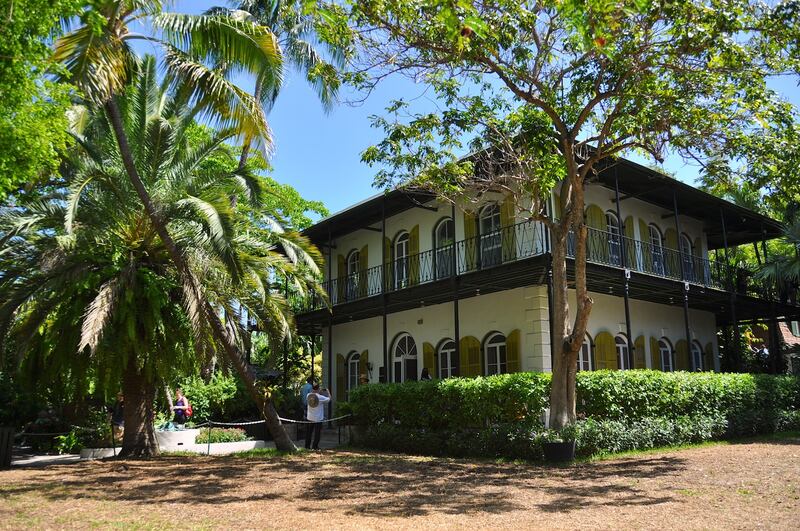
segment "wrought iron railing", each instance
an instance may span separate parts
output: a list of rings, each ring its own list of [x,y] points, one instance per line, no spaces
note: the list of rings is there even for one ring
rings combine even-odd
[[[324,291],[329,295],[327,301],[322,297],[305,298],[302,304],[295,304],[298,313],[350,302],[451,278],[454,274],[461,275],[545,254],[549,250],[546,228],[540,222],[524,221],[488,234],[465,239],[443,247],[414,254],[354,273],[323,282]],[[777,289],[747,270],[661,246],[654,245],[611,232],[589,228],[587,239],[587,261],[594,263],[715,289],[734,291],[740,294],[767,299],[777,298]],[[574,235],[569,235],[567,257],[574,259]]]

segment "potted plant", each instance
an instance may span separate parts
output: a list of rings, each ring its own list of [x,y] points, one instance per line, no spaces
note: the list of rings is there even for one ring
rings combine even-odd
[[[544,434],[543,451],[546,460],[550,462],[569,462],[575,460],[575,439],[576,431],[574,425],[569,425],[559,430],[549,430]]]

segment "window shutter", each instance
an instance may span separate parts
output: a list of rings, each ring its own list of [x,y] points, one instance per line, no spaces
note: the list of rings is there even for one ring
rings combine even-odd
[[[437,373],[434,352],[434,348],[432,344],[424,341],[423,346],[423,367],[427,368],[432,378],[438,377]]]
[[[639,218],[640,241],[641,239],[640,251],[642,255],[642,263],[644,271],[654,271],[650,241],[649,225],[643,220]]]
[[[650,337],[651,363],[651,368],[654,370],[663,370],[661,360],[659,342],[655,337]]]
[[[704,356],[704,364],[703,371],[715,371],[714,357],[714,353],[713,344],[710,342],[705,345]]]
[[[500,214],[502,230],[501,229],[502,241],[502,260],[505,262],[516,258],[516,229],[515,225],[516,217],[516,206],[513,197],[509,196],[500,206]]]
[[[360,354],[359,365],[359,384],[361,381],[361,376],[363,375],[369,379],[369,371],[368,367],[369,359],[369,350],[365,350]]]
[[[336,401],[346,401],[346,378],[347,378],[345,357],[341,354],[336,354]]]
[[[464,226],[465,242],[464,240],[465,265],[466,271],[475,271],[477,264],[477,251],[478,247],[477,234],[477,217],[476,212],[464,211]]]
[[[599,206],[592,204],[586,207],[586,213],[585,213],[587,225],[592,228],[604,231],[606,230],[606,219],[605,214]]]
[[[388,237],[384,237],[384,250],[385,254],[383,267],[384,283],[384,291],[390,291],[392,284],[393,273],[392,260],[392,248],[391,241]]]
[[[560,194],[554,192],[553,196],[554,214],[553,218],[557,221],[561,219],[562,215],[561,201]]]
[[[411,286],[418,284],[420,279],[420,258],[419,254],[420,250],[419,237],[419,225],[415,225],[409,232],[409,283]]]
[[[642,369],[646,368],[645,343],[645,337],[641,335],[637,337],[634,343],[635,352],[634,353],[634,369]]]
[[[347,276],[346,261],[345,257],[340,254],[337,257],[337,270],[338,274],[337,285],[337,295],[339,301],[343,301],[345,297],[346,279]]]
[[[520,360],[521,356],[520,349],[521,337],[519,329],[515,329],[507,335],[506,340],[507,373],[520,372],[521,368]]]
[[[614,338],[609,332],[604,331],[597,334],[595,341],[595,352],[597,364],[597,369],[607,369],[616,370],[618,367],[617,363],[616,348]]]
[[[602,232],[589,231],[586,244],[587,246],[587,260],[592,261],[598,261],[602,263],[607,263],[609,259],[609,246],[606,221],[606,216],[602,209],[596,205],[591,204],[586,208],[585,215],[586,223],[591,229],[595,229]]]
[[[460,375],[466,377],[480,376],[483,372],[481,366],[481,344],[474,336],[466,336],[461,338],[460,343]]]
[[[360,271],[358,285],[359,296],[363,297],[367,295],[368,287],[367,281],[368,275],[367,271],[369,267],[368,252],[368,246],[366,245],[360,250],[359,259],[359,267]]]
[[[689,360],[689,348],[686,339],[682,339],[676,342],[675,349],[675,358],[676,370],[689,371],[691,366]]]

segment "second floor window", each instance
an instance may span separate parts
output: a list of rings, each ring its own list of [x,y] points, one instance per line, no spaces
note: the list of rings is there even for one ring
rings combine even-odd
[[[652,259],[652,263],[653,273],[660,275],[665,275],[664,258],[663,243],[661,232],[655,225],[652,224],[648,226],[649,236],[650,252]]]
[[[621,265],[621,234],[619,221],[615,213],[609,212],[606,215],[606,229],[608,233],[609,262],[614,265]]]
[[[438,223],[434,232],[435,266],[436,278],[446,278],[451,276],[453,267],[453,257],[455,237],[453,219],[447,218],[442,220]]]
[[[404,288],[408,285],[409,273],[409,265],[408,261],[409,247],[409,241],[410,237],[408,232],[402,232],[396,237],[393,251],[394,255],[394,285],[395,289],[400,289]]]
[[[349,253],[346,266],[347,268],[347,278],[346,282],[347,290],[347,298],[352,299],[358,296],[360,259],[360,254],[358,250],[354,250]]]
[[[501,252],[501,225],[500,210],[497,204],[492,203],[484,207],[480,212],[479,223],[480,245],[480,257],[482,266],[488,266],[500,264]]]
[[[686,234],[681,234],[680,241],[680,250],[682,257],[684,279],[688,281],[694,281],[695,277],[693,265],[693,249],[691,241]]]

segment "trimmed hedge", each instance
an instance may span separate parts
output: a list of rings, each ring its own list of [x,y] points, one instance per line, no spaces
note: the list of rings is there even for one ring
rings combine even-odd
[[[210,439],[210,443],[221,443],[238,442],[250,440],[250,438],[244,430],[239,428],[215,428],[203,428],[195,439],[195,444],[208,444]]]
[[[581,419],[575,427],[579,455],[676,445],[742,435],[748,435],[800,428],[800,378],[793,376],[699,373],[633,370],[582,372],[578,374],[577,385],[578,414]],[[537,459],[541,457],[541,444],[546,436],[541,423],[541,415],[548,402],[551,375],[544,373],[516,373],[496,376],[360,386],[351,392],[349,408],[359,429],[361,444],[378,449],[437,455],[483,456]]]

